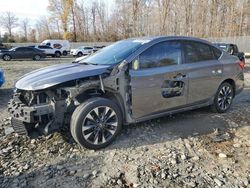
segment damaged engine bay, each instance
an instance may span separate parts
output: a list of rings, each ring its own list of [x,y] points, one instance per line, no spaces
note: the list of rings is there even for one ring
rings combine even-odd
[[[41,134],[49,134],[59,130],[65,125],[69,125],[71,116],[76,107],[84,101],[90,98],[104,96],[120,104],[118,105],[122,107],[123,115],[127,123],[133,122],[131,104],[131,90],[129,83],[128,65],[126,61],[124,62],[108,70],[101,75],[70,81],[42,90],[36,91],[29,91],[17,89],[9,103],[8,110],[12,117],[12,124],[15,131],[19,134],[28,135],[33,131],[37,131]]]

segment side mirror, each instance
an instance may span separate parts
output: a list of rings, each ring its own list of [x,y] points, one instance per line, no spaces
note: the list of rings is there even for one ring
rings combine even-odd
[[[137,59],[133,61],[132,64],[132,69],[134,70],[138,70],[140,68],[140,64],[138,59]]]

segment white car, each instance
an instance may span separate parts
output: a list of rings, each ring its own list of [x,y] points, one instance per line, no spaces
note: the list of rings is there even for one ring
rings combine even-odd
[[[43,51],[45,51],[43,52],[47,55],[45,56],[59,57],[61,56],[61,52],[59,50],[46,45],[38,45],[34,46],[34,47]]]
[[[71,49],[70,54],[71,56],[72,54],[75,58],[75,56],[80,57],[84,55],[87,55],[92,53],[93,51],[93,47],[83,46],[81,46],[76,49]]]
[[[70,44],[68,40],[45,40],[39,45],[44,45],[49,46],[53,48],[58,50],[60,53],[60,55],[62,55],[66,56],[70,50]]]
[[[77,58],[73,61],[73,63],[77,63],[88,57],[88,56],[92,54],[86,54],[82,56]]]

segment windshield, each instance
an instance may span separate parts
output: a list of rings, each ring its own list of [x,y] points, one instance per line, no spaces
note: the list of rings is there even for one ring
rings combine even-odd
[[[17,49],[17,47],[14,47],[9,50],[9,51],[13,51]]]
[[[109,46],[104,48],[90,56],[79,62],[80,63],[85,63],[101,65],[105,64],[106,65],[110,65],[115,64],[121,62],[134,52],[141,46],[144,44],[143,42],[135,40],[122,40],[124,41],[119,41]]]

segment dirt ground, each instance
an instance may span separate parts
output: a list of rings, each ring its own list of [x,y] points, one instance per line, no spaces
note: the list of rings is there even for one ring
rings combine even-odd
[[[70,62],[74,59],[68,58],[52,59],[37,62],[33,61],[20,61],[0,62],[0,67],[5,71],[6,81],[4,87],[0,89],[0,187],[146,187],[223,187],[227,188],[242,187],[250,187],[250,64],[246,67],[245,76],[245,90],[235,98],[234,103],[230,111],[225,114],[218,114],[210,112],[208,108],[200,109],[152,120],[137,124],[125,126],[121,134],[114,143],[105,149],[97,151],[80,148],[73,140],[67,130],[55,134],[34,139],[19,136],[14,133],[9,134],[10,128],[7,110],[7,104],[11,96],[15,81],[23,75],[33,70],[57,63]]]

